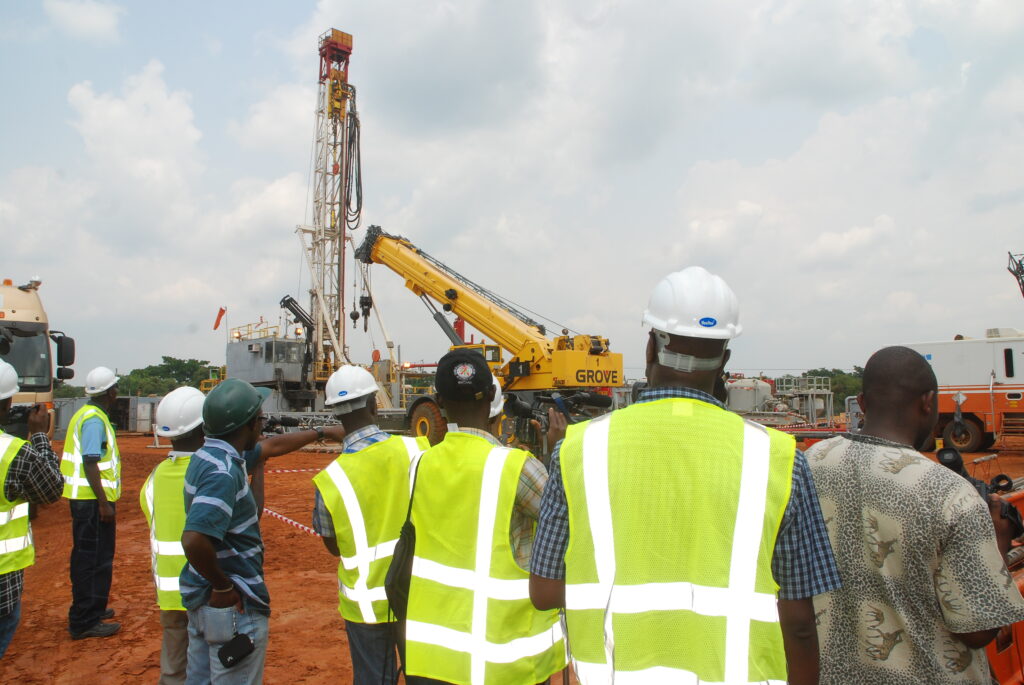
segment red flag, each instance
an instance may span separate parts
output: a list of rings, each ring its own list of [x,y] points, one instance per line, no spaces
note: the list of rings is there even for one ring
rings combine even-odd
[[[226,307],[220,307],[212,330],[217,330],[219,327],[226,313]]]

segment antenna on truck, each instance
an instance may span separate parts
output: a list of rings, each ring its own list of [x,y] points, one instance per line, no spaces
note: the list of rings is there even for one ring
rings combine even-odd
[[[1024,254],[1016,254],[1008,253],[1009,260],[1007,269],[1016,279],[1021,290],[1022,296],[1024,296]]]

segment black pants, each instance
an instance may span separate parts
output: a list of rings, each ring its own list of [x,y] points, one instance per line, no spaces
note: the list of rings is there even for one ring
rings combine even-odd
[[[94,500],[70,500],[72,519],[73,548],[70,559],[70,577],[72,588],[72,604],[69,611],[69,631],[73,633],[83,632],[99,622],[102,614],[106,611],[112,577],[116,527],[115,522],[107,523],[100,522],[98,502]]]

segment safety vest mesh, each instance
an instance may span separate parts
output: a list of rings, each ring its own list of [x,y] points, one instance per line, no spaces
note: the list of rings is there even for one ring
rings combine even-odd
[[[384,590],[384,580],[407,512],[409,499],[409,469],[412,458],[430,446],[426,438],[409,438],[395,436],[354,453],[343,454],[313,478],[333,521],[335,537],[341,557],[338,564],[339,613],[347,620],[360,623],[383,623],[388,621],[389,607]]]
[[[179,576],[186,562],[181,540],[186,518],[183,489],[186,473],[192,453],[172,452],[170,457],[161,462],[148,477],[140,492],[140,504],[148,524],[151,549],[151,563],[158,604],[161,610],[184,610],[179,587]]]
[[[570,648],[581,683],[612,682],[785,682],[787,671],[776,605],[777,586],[770,571],[775,541],[790,494],[795,444],[791,436],[759,426],[715,406],[691,399],[666,399],[634,405],[587,423],[570,426],[559,453],[571,534],[566,552],[566,619]]]
[[[29,516],[29,503],[21,499],[13,501],[8,500],[4,492],[7,475],[14,459],[26,441],[0,431],[0,575],[26,568],[34,563],[34,549]]]
[[[557,611],[536,611],[529,598],[529,574],[517,565],[509,539],[510,522],[520,474],[528,453],[495,446],[482,438],[463,433],[449,432],[442,442],[426,451],[420,459],[411,516],[417,533],[406,628],[407,673],[460,684],[531,685],[545,680],[565,665],[565,647]]]
[[[114,502],[119,499],[121,492],[121,466],[115,432],[105,412],[97,406],[86,404],[73,415],[67,430],[61,464],[61,471],[64,476],[65,484],[63,494],[64,498],[82,500],[97,499],[86,477],[82,452],[82,426],[85,420],[93,417],[101,419],[105,427],[107,447],[98,464],[101,485],[108,501]]]

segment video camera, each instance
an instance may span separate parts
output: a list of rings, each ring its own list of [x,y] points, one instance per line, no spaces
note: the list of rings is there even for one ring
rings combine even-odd
[[[548,409],[553,406],[565,416],[568,424],[573,424],[591,418],[591,414],[584,412],[584,406],[596,409],[609,409],[612,405],[612,397],[589,391],[579,391],[568,395],[557,392],[534,394],[532,402],[527,402],[512,394],[505,400],[504,413],[513,419],[513,434],[521,444],[532,446],[541,446],[549,424],[548,417]],[[541,435],[538,434],[530,420],[537,420],[541,427]],[[553,445],[548,445],[544,451],[553,448]]]
[[[1013,480],[1007,474],[997,474],[987,483],[973,477],[967,472],[961,455],[956,448],[945,447],[937,451],[936,456],[939,463],[953,471],[971,483],[985,502],[989,503],[989,495],[1012,491],[1013,487]],[[1004,498],[1000,500],[1000,513],[1003,518],[1011,522],[1014,527],[1013,538],[1018,537],[1024,533],[1024,523],[1018,510]],[[988,459],[982,456],[981,460]]]
[[[267,419],[263,427],[263,433],[273,433],[277,434],[285,432],[284,428],[293,427],[299,427],[301,423],[298,417],[290,416],[271,415]]]
[[[9,410],[6,420],[2,426],[2,430],[9,435],[23,439],[28,439],[28,417],[33,405],[14,405]]]

